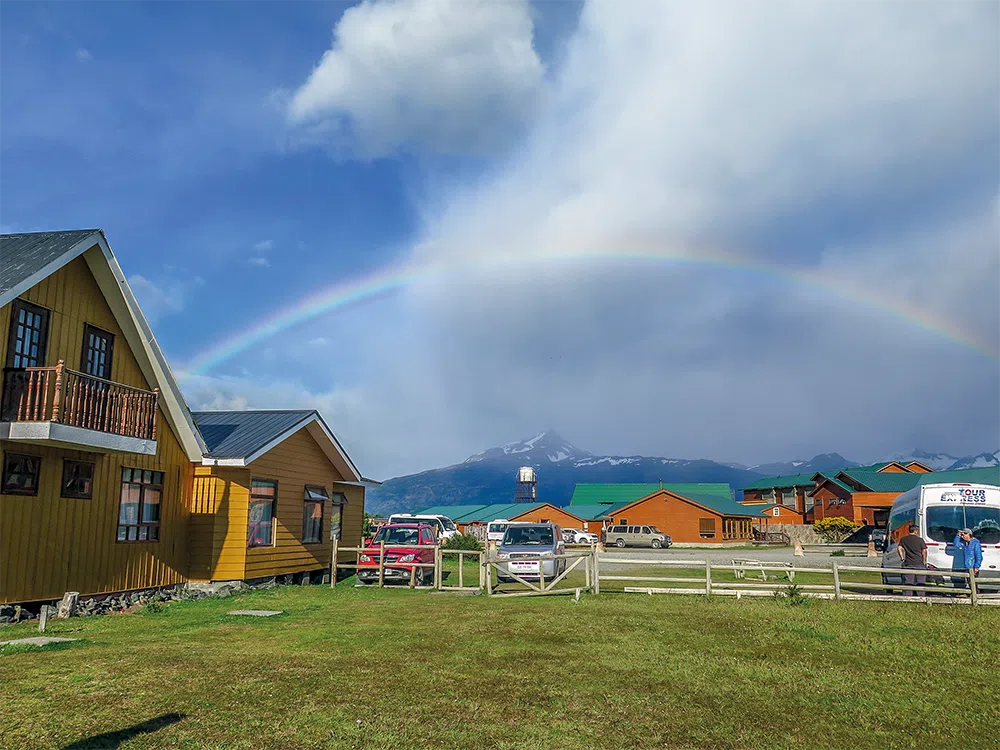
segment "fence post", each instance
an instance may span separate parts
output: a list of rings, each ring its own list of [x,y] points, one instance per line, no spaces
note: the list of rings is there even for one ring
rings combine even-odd
[[[711,565],[710,561],[706,561],[706,595],[712,595]]]
[[[441,546],[438,544],[434,554],[434,561],[435,565],[434,570],[434,583],[433,583],[435,590],[440,590],[442,587],[442,582],[443,578],[442,574],[443,558],[443,552]]]
[[[331,589],[335,588],[337,573],[338,551],[338,540],[335,538],[332,545],[331,566],[331,571],[330,575],[331,579],[330,584]]]
[[[543,560],[540,558],[538,562],[539,566],[539,587],[541,592],[545,592],[545,581]]]
[[[974,571],[970,567],[967,571],[969,579],[970,596],[972,605],[975,606],[978,604],[978,595]]]
[[[384,555],[385,543],[382,539],[379,546],[379,586],[381,589],[384,585]]]
[[[835,599],[840,601],[841,597],[841,591],[839,571],[838,563],[834,561],[833,568],[834,585],[835,591]]]
[[[458,578],[459,582],[459,588],[464,588],[464,552],[460,549],[458,553],[459,569],[459,574]]]
[[[493,593],[492,575],[492,571],[490,568],[490,553],[488,549],[484,554],[484,565],[486,580],[486,590],[488,596],[492,597]]]
[[[415,587],[416,574],[417,568],[415,564],[411,568],[409,587],[410,589],[414,589]]]
[[[591,586],[591,572],[590,567],[591,563],[591,559],[588,558],[584,567],[585,577],[585,587],[588,591]],[[593,552],[593,548],[591,545],[591,557]]]
[[[599,551],[595,549],[595,552],[593,558],[593,576],[592,580],[593,586],[593,592],[596,596],[600,594],[599,558]]]
[[[484,564],[485,552],[481,551],[477,555],[479,563],[479,589],[482,590],[485,586],[485,581],[484,574],[486,571]]]

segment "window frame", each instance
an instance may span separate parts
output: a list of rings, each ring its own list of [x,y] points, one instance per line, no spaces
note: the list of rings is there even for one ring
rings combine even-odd
[[[274,479],[251,477],[250,484],[250,490],[248,501],[247,549],[273,548],[276,544],[275,524],[278,496],[278,480]],[[249,535],[250,527],[250,508],[255,502],[262,503],[269,499],[271,505],[270,524],[270,540],[266,543],[251,543],[252,540]],[[273,484],[273,496],[269,498],[263,497],[254,497],[254,482]]]
[[[326,512],[326,504],[330,499],[329,495],[325,487],[318,485],[304,485],[303,508],[302,544],[318,544],[323,542],[323,531]],[[306,529],[307,519],[311,518],[307,512],[309,506],[320,505],[319,528],[314,538],[306,539]],[[310,491],[323,495],[324,500],[317,500],[309,497]]]
[[[3,457],[2,476],[0,476],[0,494],[12,496],[33,497],[38,495],[40,480],[42,457],[38,455],[4,451]],[[10,464],[13,459],[25,459],[35,461],[34,482],[33,490],[17,490],[11,491],[8,487],[8,478],[10,474]]]
[[[699,517],[699,537],[705,539],[713,539],[717,538],[718,531],[715,517]],[[706,529],[705,522],[710,522],[712,528],[710,534]]]
[[[334,540],[334,531],[336,528],[336,540],[341,541],[343,537],[343,522],[344,508],[348,502],[346,494],[342,492],[333,491],[330,498],[333,510],[331,514],[331,521],[329,530],[330,538],[330,542]],[[436,526],[431,525],[436,535],[439,530]],[[336,525],[332,524],[335,518],[337,522]]]
[[[98,378],[106,380],[111,380],[113,362],[115,338],[114,334],[91,324],[85,322],[83,328],[83,336],[81,348],[80,371],[92,377]],[[90,372],[88,368],[88,353],[90,349],[88,340],[91,333],[96,338],[106,339],[107,343],[106,358],[106,373],[103,375],[98,375]]]
[[[94,483],[94,477],[96,466],[94,462],[83,461],[74,459],[63,458],[63,468],[60,491],[60,497],[74,499],[93,499]],[[88,493],[68,493],[67,488],[67,470],[72,466],[87,466],[90,470],[89,481],[90,483]]]
[[[161,539],[160,531],[162,526],[162,508],[164,496],[165,478],[165,472],[161,470],[143,469],[126,466],[122,466],[119,496],[119,508],[116,529],[116,543],[123,544],[136,544],[159,543]],[[122,495],[126,486],[139,486],[139,500],[136,517],[136,523],[122,523],[121,515],[122,501]],[[144,511],[147,504],[146,499],[147,490],[159,490],[159,500],[156,504],[158,511],[158,516],[155,522],[143,521]],[[131,527],[136,529],[136,539],[128,539],[128,531]],[[147,530],[145,539],[140,538],[142,528]],[[148,471],[151,475],[149,483],[145,481],[145,475]],[[129,480],[125,479],[125,471],[131,472]],[[124,539],[120,538],[122,529],[126,530]],[[135,481],[135,472],[139,473],[139,481]],[[159,482],[154,481],[159,477]]]
[[[51,311],[33,303],[20,299],[15,299],[11,304],[11,314],[8,335],[8,346],[5,366],[10,368],[23,369],[30,367],[45,367],[51,317]],[[14,361],[16,357],[25,355],[17,353],[15,345],[17,340],[16,332],[19,325],[18,317],[20,311],[37,315],[44,321],[39,329],[38,354],[36,364],[30,365],[15,365]]]

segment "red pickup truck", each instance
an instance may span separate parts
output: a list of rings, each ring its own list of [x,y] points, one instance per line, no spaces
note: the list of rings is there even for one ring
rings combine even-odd
[[[400,523],[382,526],[373,539],[365,541],[365,551],[359,555],[358,580],[365,584],[376,584],[379,578],[379,551],[381,542],[385,542],[385,567],[383,575],[384,582],[394,582],[409,583],[415,564],[433,565],[435,549],[417,549],[418,546],[437,545],[438,539],[434,528],[428,524],[408,523]],[[417,584],[428,585],[433,582],[433,567],[418,567],[414,576]]]

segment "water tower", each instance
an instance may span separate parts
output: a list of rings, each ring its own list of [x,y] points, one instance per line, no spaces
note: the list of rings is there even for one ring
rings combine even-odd
[[[526,502],[536,502],[537,498],[537,480],[535,471],[531,466],[518,468],[515,492],[515,503]]]

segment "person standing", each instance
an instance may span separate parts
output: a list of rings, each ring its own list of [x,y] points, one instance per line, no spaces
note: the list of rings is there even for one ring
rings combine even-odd
[[[910,524],[907,535],[901,539],[897,548],[904,570],[926,570],[927,550],[927,545],[919,535],[919,530],[916,524]],[[909,586],[926,584],[926,575],[910,573],[902,576],[904,584]],[[924,596],[925,592],[906,591],[905,595],[915,595]]]
[[[982,548],[980,540],[974,537],[970,529],[964,528],[959,531],[953,543],[955,550],[955,558],[953,569],[960,572],[971,572],[973,576],[978,576],[982,565],[983,557]],[[955,578],[953,580],[956,587],[969,588],[972,582],[964,578]]]

